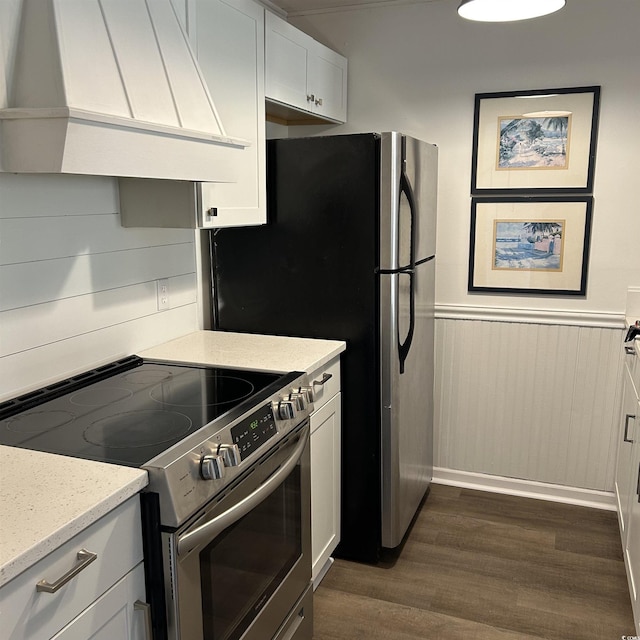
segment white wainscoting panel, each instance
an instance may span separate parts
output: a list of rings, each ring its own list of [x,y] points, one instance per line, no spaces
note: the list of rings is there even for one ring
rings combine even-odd
[[[142,350],[199,328],[195,235],[193,231],[165,229],[125,229],[120,224],[116,179],[85,176],[68,176],[0,174],[0,401],[89,368]],[[169,310],[158,311],[157,282],[166,278],[169,288]]]
[[[440,317],[436,320],[435,467],[603,491],[612,491],[615,462],[623,331],[619,329],[549,324],[532,321],[523,314],[519,322],[514,316],[505,322]]]

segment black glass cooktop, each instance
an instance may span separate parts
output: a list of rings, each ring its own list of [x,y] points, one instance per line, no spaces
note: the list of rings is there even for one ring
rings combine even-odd
[[[185,437],[244,403],[251,404],[254,397],[281,377],[277,374],[218,368],[155,363],[132,356],[0,404],[0,444],[136,467],[141,466]]]

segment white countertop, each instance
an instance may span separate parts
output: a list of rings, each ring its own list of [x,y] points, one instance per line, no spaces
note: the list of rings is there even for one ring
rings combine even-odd
[[[291,371],[311,372],[330,361],[346,349],[346,343],[342,341],[274,336],[216,331],[198,331],[138,353],[141,357],[223,367],[283,373]]]
[[[146,486],[148,481],[146,471],[0,445],[0,587]]]

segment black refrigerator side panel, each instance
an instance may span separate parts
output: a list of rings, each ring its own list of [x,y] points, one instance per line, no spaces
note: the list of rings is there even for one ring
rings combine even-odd
[[[376,560],[380,542],[380,488],[379,369],[378,346],[379,324],[377,279],[379,207],[379,138],[371,134],[267,141],[268,224],[262,227],[219,230],[214,237],[212,256],[218,313],[213,325],[222,330],[345,340],[348,348],[341,356],[342,414],[342,481],[341,540],[337,555],[364,560]]]

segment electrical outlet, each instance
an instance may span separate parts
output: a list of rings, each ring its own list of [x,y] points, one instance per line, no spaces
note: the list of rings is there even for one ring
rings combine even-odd
[[[159,311],[166,310],[170,308],[169,296],[169,288],[168,279],[160,279],[156,281],[157,287],[157,308]]]

